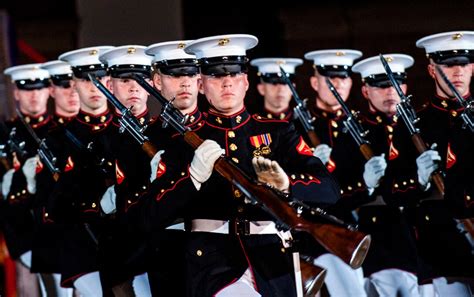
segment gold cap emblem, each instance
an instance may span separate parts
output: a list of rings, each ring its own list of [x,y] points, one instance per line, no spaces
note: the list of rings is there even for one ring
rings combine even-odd
[[[95,49],[94,49],[90,51],[89,54],[90,55],[97,55],[98,53],[99,52]]]
[[[187,45],[184,43],[179,43],[177,46],[178,49],[182,49]]]
[[[457,40],[462,38],[463,34],[464,33],[455,33],[452,37],[453,40]]]
[[[231,41],[227,38],[223,38],[219,40],[218,43],[219,46],[224,46],[230,42]]]
[[[385,56],[387,57],[384,57],[387,62],[389,63],[393,61],[394,59],[394,58],[390,56]]]
[[[347,54],[345,52],[341,51],[337,51],[336,54],[336,56],[344,56]]]
[[[132,47],[129,47],[127,50],[127,54],[134,54],[136,52],[136,48]]]
[[[282,60],[280,60],[276,61],[277,66],[278,65],[281,65],[286,64],[286,61]]]

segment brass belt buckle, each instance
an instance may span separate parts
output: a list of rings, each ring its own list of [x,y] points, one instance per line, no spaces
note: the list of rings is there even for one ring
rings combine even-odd
[[[234,224],[235,234],[238,235],[250,235],[250,224],[249,220],[244,219],[244,220],[239,219],[235,219]]]

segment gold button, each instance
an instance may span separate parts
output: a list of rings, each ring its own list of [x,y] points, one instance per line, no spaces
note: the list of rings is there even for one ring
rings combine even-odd
[[[17,191],[16,196],[20,196],[21,194],[22,193],[18,192]]]
[[[389,140],[392,140],[393,139],[393,135],[391,134],[388,135]]]
[[[44,216],[45,217],[47,218],[49,215],[48,213],[45,213]]]
[[[228,133],[228,137],[233,138],[235,137],[235,132],[233,131],[229,131]]]
[[[341,196],[344,192],[343,190],[340,190],[340,191]]]
[[[235,190],[234,191],[234,196],[238,198],[242,196],[242,193],[237,189]]]
[[[358,182],[357,185],[358,187],[362,187],[362,183],[360,182]]]
[[[113,166],[113,165],[110,161],[106,163],[109,165],[107,166]]]
[[[135,193],[135,196],[138,197],[139,195],[139,193]]]
[[[332,120],[331,119],[331,123],[332,127],[337,128],[338,126],[337,122]]]
[[[400,187],[399,186],[397,183],[393,186],[396,188]]]
[[[201,250],[197,250],[196,253],[197,256],[202,256],[203,252]]]
[[[173,184],[176,182],[172,181],[169,183]]]
[[[293,173],[290,177],[292,177],[290,178],[294,180],[296,177]]]
[[[142,186],[142,189],[145,190],[147,188],[144,184],[144,186]]]
[[[406,183],[408,182],[404,181],[402,183],[404,186],[408,184]]]
[[[374,224],[377,220],[377,219],[374,215],[374,217],[372,217],[372,221]]]
[[[313,177],[310,175],[308,176],[309,180],[313,180]]]
[[[181,176],[184,176],[185,174],[185,172],[181,172]]]
[[[333,135],[336,139],[338,135],[338,131],[334,131],[333,134]]]
[[[387,131],[391,133],[393,132],[393,127],[391,126],[387,126]]]
[[[216,122],[220,124],[222,124],[222,121],[220,117],[216,117]]]
[[[350,186],[348,186],[348,190],[351,191],[353,188]]]
[[[22,190],[22,194],[26,194],[26,190],[24,190],[26,189]]]
[[[130,204],[132,203],[131,200],[127,200],[127,203]]]
[[[229,147],[232,151],[233,151],[237,150],[237,146],[233,143],[231,143]]]
[[[238,206],[237,210],[239,213],[243,213],[244,209],[242,206]]]
[[[239,160],[237,158],[233,157],[232,156],[232,161],[237,164],[239,163]]]
[[[410,183],[413,184],[416,182],[412,179],[410,179]]]
[[[300,178],[303,179],[305,178],[304,174],[300,174]]]
[[[162,193],[166,190],[163,189],[161,189],[160,192]]]
[[[281,248],[281,252],[284,253],[286,252],[286,249],[285,248]]]
[[[425,218],[426,221],[429,221],[430,219],[428,215],[426,215]]]
[[[455,117],[457,116],[457,112],[453,110],[452,112],[451,110],[451,114],[454,118]]]
[[[468,195],[466,195],[466,200],[469,201],[471,200],[471,197]]]
[[[11,195],[10,198],[11,199],[15,199],[15,195]]]
[[[96,203],[92,203],[92,208],[96,208]]]

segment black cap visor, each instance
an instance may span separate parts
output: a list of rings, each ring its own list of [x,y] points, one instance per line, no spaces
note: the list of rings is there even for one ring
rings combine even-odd
[[[49,79],[35,79],[33,80],[28,79],[24,80],[16,80],[15,83],[18,89],[25,90],[33,90],[45,88],[50,86],[50,83]]]

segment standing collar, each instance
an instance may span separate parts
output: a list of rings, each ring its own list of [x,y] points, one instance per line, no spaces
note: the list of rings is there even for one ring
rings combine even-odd
[[[455,98],[447,98],[436,95],[435,95],[433,99],[431,100],[430,104],[434,107],[441,110],[448,111],[454,110],[456,111],[460,111],[464,109],[458,102]],[[467,95],[462,97],[467,101],[473,100],[472,99],[471,95],[469,92]]]
[[[369,111],[366,117],[366,120],[371,124],[377,125],[380,124],[389,125],[393,125],[397,124],[398,120],[398,119],[397,115],[389,116],[386,115],[386,114],[379,111],[374,112],[370,111]]]
[[[262,116],[269,119],[289,120],[291,119],[293,112],[292,114],[292,109],[289,108],[279,113],[275,113],[268,111],[265,107]]]
[[[21,114],[24,116],[25,120],[26,124],[27,123],[34,129],[41,127],[48,123],[51,119],[51,116],[46,112],[36,116],[27,115],[23,113]]]
[[[212,111],[208,111],[207,122],[209,125],[225,129],[233,129],[238,127],[244,123],[250,118],[250,114],[248,112],[245,107],[238,112],[232,115],[228,116],[219,114]]]
[[[108,126],[112,121],[113,117],[113,113],[109,110],[107,109],[106,111],[102,113],[97,115],[93,115],[84,111],[80,110],[78,114],[75,119],[81,123],[90,126],[92,130],[100,130]]]

